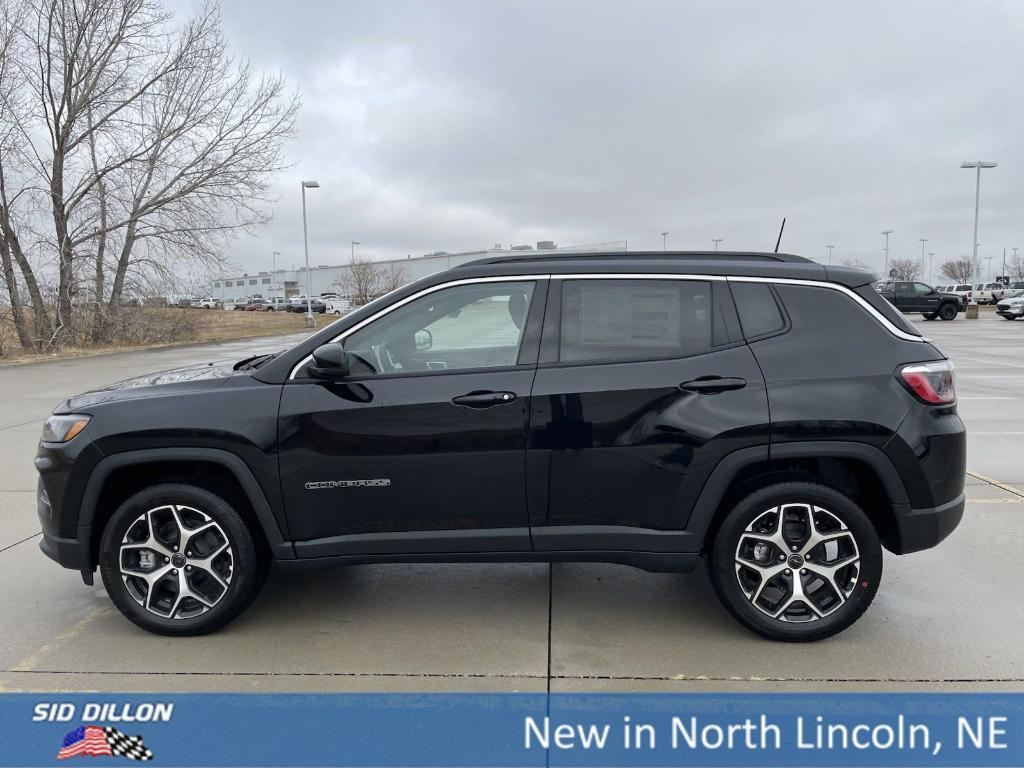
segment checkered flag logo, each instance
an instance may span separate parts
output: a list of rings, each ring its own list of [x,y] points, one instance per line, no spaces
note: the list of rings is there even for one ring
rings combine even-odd
[[[133,760],[148,761],[153,759],[153,752],[145,746],[141,736],[129,736],[115,728],[90,725],[79,727],[67,734],[56,757],[61,760],[84,756],[91,757],[118,756]]]
[[[148,761],[153,759],[153,752],[144,745],[142,737],[138,735],[130,736],[112,727],[105,727],[104,732],[113,756],[122,756],[132,760]]]

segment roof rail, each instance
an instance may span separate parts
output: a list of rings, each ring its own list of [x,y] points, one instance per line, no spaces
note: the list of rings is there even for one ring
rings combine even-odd
[[[737,261],[767,261],[797,263],[813,263],[811,259],[793,254],[764,252],[718,251],[647,251],[585,252],[584,251],[548,254],[529,253],[529,252],[489,257],[464,263],[453,267],[456,269],[468,267],[514,262],[577,261],[609,260],[632,261],[636,260]]]

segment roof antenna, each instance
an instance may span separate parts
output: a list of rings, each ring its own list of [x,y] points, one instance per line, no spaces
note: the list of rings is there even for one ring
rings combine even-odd
[[[784,229],[786,222],[786,218],[784,217],[781,224],[777,240],[774,251],[776,253],[778,253]]]

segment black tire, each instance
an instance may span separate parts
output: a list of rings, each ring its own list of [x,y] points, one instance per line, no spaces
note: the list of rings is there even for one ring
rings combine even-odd
[[[1003,315],[1002,317],[1006,320],[1011,321],[1015,320],[1017,316],[1013,315]]]
[[[102,535],[99,557],[100,572],[107,592],[116,607],[131,621],[146,630],[163,635],[185,636],[209,633],[227,624],[248,607],[258,594],[269,572],[270,559],[239,512],[240,502],[227,493],[220,494],[195,485],[167,482],[138,492],[122,503],[109,520]],[[127,540],[129,547],[124,556],[129,561],[149,544],[176,558],[173,562],[153,548],[146,557],[157,562],[148,573],[175,568],[148,587],[142,576],[147,564],[130,563],[141,576],[122,578],[121,568],[122,546]],[[182,538],[177,520],[184,520],[186,533],[191,533],[195,559],[176,562],[180,554],[173,544]],[[225,553],[210,559],[209,568],[215,568],[223,587],[201,565],[200,548],[208,546],[210,554],[225,544]],[[211,604],[205,607],[197,598],[184,597],[179,601],[181,578],[187,579],[186,587]],[[153,609],[144,607],[139,598],[149,605],[151,594],[155,597]],[[155,539],[150,534],[150,519],[158,530]],[[170,505],[189,508],[174,514]]]
[[[931,312],[929,313],[922,313],[924,319],[928,321],[936,320],[938,313],[936,312]]]
[[[955,319],[958,313],[955,305],[951,303],[946,303],[941,306],[938,312],[940,318],[945,321],[950,321]]]
[[[748,495],[729,512],[717,530],[709,555],[709,573],[716,592],[727,610],[743,625],[761,636],[778,641],[801,642],[820,640],[836,634],[853,624],[869,606],[878,588],[882,572],[882,552],[878,535],[872,523],[858,505],[846,496],[830,487],[810,482],[786,482],[765,487]],[[851,553],[850,540],[855,544],[859,561],[836,571],[831,586],[815,574],[811,558],[804,562],[801,556],[814,554],[815,562],[826,556],[825,544],[814,545],[799,554],[792,552],[792,541],[802,547],[800,536],[783,538],[791,543],[784,556],[772,543],[761,553],[778,573],[765,579],[757,568],[737,567],[737,560],[744,548],[761,546],[746,529],[758,521],[771,522],[774,510],[785,507],[785,515],[798,519],[804,510],[817,508],[815,520],[843,543],[836,545],[836,557],[824,563],[839,563],[841,552]],[[797,600],[790,581],[794,575],[799,576],[801,590],[808,589],[809,597],[803,601]],[[753,584],[749,592],[743,585],[753,575],[761,576],[766,588],[762,595],[756,594],[761,582]],[[779,606],[784,606],[788,600],[794,600],[791,607],[781,612],[788,620],[768,615]],[[786,532],[800,531],[799,526],[787,521]],[[837,578],[841,583],[845,597],[834,587]],[[805,526],[802,541],[810,544]],[[818,602],[812,613],[807,601]],[[784,585],[789,592],[784,592],[773,585]],[[780,593],[776,604],[769,599]],[[796,568],[783,570],[795,562]],[[790,558],[780,562],[777,557]]]

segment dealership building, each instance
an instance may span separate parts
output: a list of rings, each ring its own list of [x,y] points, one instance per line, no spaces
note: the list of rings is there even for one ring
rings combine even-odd
[[[559,247],[552,241],[538,241],[536,246],[522,245],[505,248],[500,247],[455,253],[437,252],[418,257],[411,257],[373,262],[385,269],[400,269],[406,282],[411,282],[433,273],[475,260],[524,252],[542,254],[583,252],[626,251],[626,241],[619,241],[573,246]],[[303,267],[296,269],[285,269],[220,276],[211,280],[209,295],[222,300],[226,304],[231,304],[253,296],[287,298],[307,293],[307,270]],[[348,264],[334,265],[318,265],[309,269],[308,278],[311,282],[311,292],[314,297],[327,293],[345,294]]]

